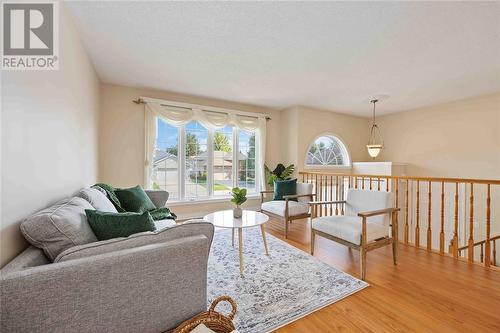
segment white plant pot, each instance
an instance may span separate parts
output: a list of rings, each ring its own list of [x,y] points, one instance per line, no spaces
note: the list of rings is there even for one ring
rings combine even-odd
[[[241,207],[238,206],[233,209],[233,217],[236,218],[241,218],[242,216],[242,211]]]

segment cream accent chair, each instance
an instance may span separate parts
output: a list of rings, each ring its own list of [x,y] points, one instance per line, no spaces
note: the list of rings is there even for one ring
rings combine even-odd
[[[400,208],[394,208],[392,204],[392,193],[388,192],[366,190],[348,189],[346,201],[334,201],[310,202],[312,212],[311,229],[311,254],[314,254],[315,235],[319,235],[360,251],[360,263],[361,279],[365,281],[366,273],[366,252],[387,245],[392,244],[394,266],[397,262],[398,225],[396,215]],[[339,203],[345,204],[345,215],[329,216],[316,217],[317,208],[322,206],[321,205]]]
[[[275,193],[271,190],[261,191],[261,212],[281,220],[285,221],[285,238],[289,237],[288,236],[289,223],[293,220],[307,218],[311,217],[309,203],[313,201],[314,194],[313,193],[313,184],[309,183],[296,183],[296,195],[291,195],[283,196],[284,200],[278,200],[264,201],[266,193]],[[292,199],[297,199],[297,201],[291,200]]]

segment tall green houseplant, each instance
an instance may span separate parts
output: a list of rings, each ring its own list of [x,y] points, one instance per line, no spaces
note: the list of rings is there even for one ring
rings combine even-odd
[[[269,168],[266,164],[265,166],[265,170],[267,177],[267,183],[270,187],[274,187],[274,182],[277,180],[286,180],[291,179],[291,175],[292,175],[295,169],[294,163],[286,167],[283,164],[279,163],[274,170],[269,169]]]

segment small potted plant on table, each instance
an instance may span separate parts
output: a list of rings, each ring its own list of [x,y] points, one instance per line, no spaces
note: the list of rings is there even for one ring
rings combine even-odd
[[[235,204],[236,206],[233,210],[233,216],[236,218],[240,218],[242,215],[242,210],[240,206],[241,205],[245,202],[247,201],[246,194],[247,194],[247,190],[248,189],[235,187],[236,188],[233,188],[231,193],[233,198],[232,197],[231,202]]]

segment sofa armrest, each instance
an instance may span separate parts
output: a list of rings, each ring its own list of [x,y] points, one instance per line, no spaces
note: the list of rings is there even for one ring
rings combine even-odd
[[[141,332],[146,327],[148,332],[163,332],[174,328],[183,321],[206,309],[207,295],[207,265],[209,249],[209,241],[203,234],[170,241],[166,243],[154,244],[58,263],[40,266],[9,274],[2,274],[0,278],[1,319],[0,332],[78,332],[90,330],[104,332]]]
[[[165,206],[167,201],[169,197],[169,193],[168,191],[160,190],[145,190],[146,193],[151,200],[157,208],[160,208]]]

